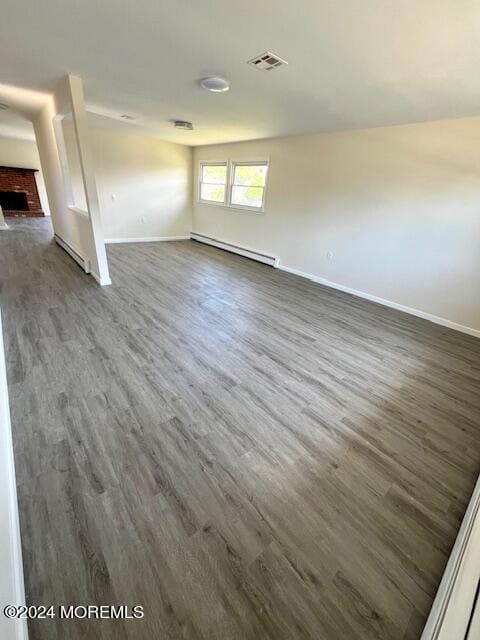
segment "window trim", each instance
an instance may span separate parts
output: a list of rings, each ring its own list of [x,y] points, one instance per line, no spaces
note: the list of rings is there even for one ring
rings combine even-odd
[[[269,160],[264,158],[264,159],[245,160],[243,159],[233,159],[229,160],[229,180],[228,201],[228,205],[230,208],[242,210],[253,211],[259,213],[263,213],[265,209],[265,205],[269,170]],[[248,186],[246,185],[234,185],[235,169],[236,166],[266,166],[267,170],[266,172],[265,185],[262,187],[263,191],[262,203],[261,207],[258,207],[246,205],[241,205],[232,203],[232,191],[233,186]]]
[[[204,204],[223,207],[227,206],[228,200],[229,165],[228,160],[218,160],[216,161],[210,160],[206,161],[200,161],[199,166],[198,180],[197,197],[199,203]],[[215,183],[204,183],[202,179],[203,177],[203,166],[218,166],[220,165],[226,167],[225,194],[224,200],[220,202],[218,201],[208,200],[202,199],[201,194],[201,190],[202,184],[217,184]]]
[[[245,158],[230,158],[219,160],[198,160],[198,166],[197,185],[196,189],[197,193],[197,203],[204,205],[219,206],[227,209],[243,211],[248,211],[260,214],[265,212],[268,190],[269,181],[270,159],[264,156],[259,158],[248,156]],[[265,186],[263,188],[263,198],[262,207],[257,207],[232,204],[231,199],[235,165],[266,165],[267,171]],[[226,165],[227,169],[227,179],[225,193],[225,202],[218,202],[201,199],[202,174],[203,175],[202,167],[206,165]]]

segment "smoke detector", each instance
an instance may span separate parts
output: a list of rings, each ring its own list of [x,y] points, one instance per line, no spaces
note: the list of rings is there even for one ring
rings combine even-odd
[[[200,82],[201,87],[209,91],[214,92],[225,92],[229,91],[230,87],[230,81],[220,76],[208,76],[201,79]]]
[[[7,104],[5,103],[1,103],[0,101],[0,110],[6,110],[10,108],[11,107]]]
[[[184,130],[193,130],[193,125],[191,122],[182,120],[175,120],[174,123],[175,128],[176,128]]]
[[[257,56],[247,62],[261,71],[269,71],[277,68],[284,65],[288,65],[287,61],[272,53],[267,51]]]

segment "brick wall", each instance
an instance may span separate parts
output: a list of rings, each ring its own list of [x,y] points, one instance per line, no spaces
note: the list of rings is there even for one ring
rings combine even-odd
[[[35,170],[29,169],[13,168],[0,166],[0,191],[8,191],[23,192],[26,194],[29,211],[19,211],[3,210],[5,216],[12,215],[44,216],[41,205],[35,178]]]

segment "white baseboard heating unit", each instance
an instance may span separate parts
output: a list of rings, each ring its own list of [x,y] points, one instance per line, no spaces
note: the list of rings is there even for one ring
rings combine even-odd
[[[82,268],[86,273],[90,273],[90,262],[79,253],[78,251],[62,238],[55,233],[54,238],[58,245],[64,249]]]
[[[219,248],[257,261],[273,267],[276,267],[278,263],[278,258],[269,255],[245,248],[217,239],[195,233],[191,233],[190,237],[193,240]]]

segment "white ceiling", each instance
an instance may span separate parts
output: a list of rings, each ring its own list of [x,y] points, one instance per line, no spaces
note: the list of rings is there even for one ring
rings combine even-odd
[[[97,113],[95,123],[139,131],[139,127],[162,138],[192,145],[385,125],[480,114],[480,2],[473,0],[265,0],[254,4],[229,0],[108,0],[97,1],[53,0],[25,3],[14,0],[2,0],[0,27],[0,83],[11,84],[37,91],[52,91],[63,74],[70,73],[83,77],[89,109]],[[288,60],[289,65],[270,72],[261,72],[247,65],[246,61],[267,49]],[[231,80],[232,88],[228,94],[209,94],[198,87],[197,78],[209,74],[223,74]],[[176,118],[194,121],[194,132],[176,131],[170,121]],[[109,119],[112,114],[132,114],[138,118],[135,125]]]

